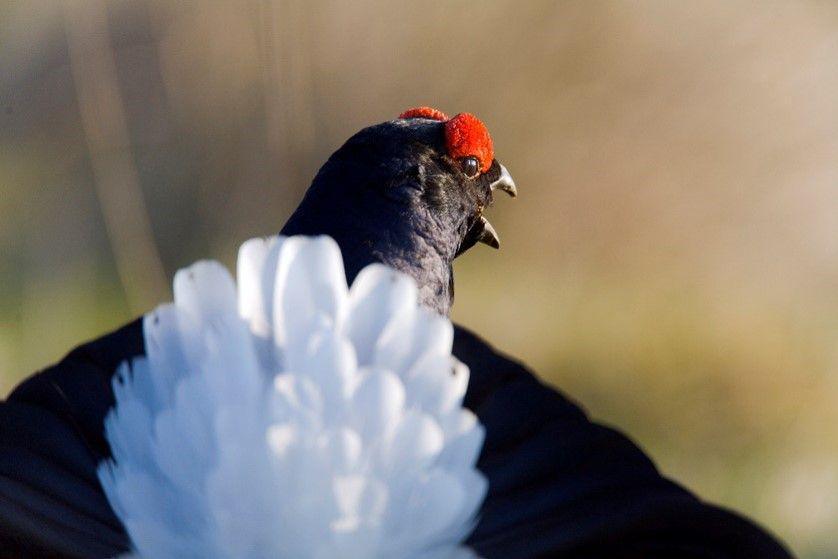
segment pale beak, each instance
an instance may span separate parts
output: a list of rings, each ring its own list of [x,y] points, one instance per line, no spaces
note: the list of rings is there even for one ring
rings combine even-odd
[[[504,165],[499,164],[501,172],[500,176],[497,180],[490,184],[491,191],[501,190],[513,197],[517,197],[517,189],[515,183],[510,174]]]
[[[458,249],[456,255],[463,253],[477,243],[485,244],[493,248],[498,249],[500,245],[498,234],[490,222],[483,215],[479,215],[477,219],[469,230],[465,238]],[[500,170],[500,176],[489,185],[492,192],[500,190],[513,197],[517,197],[517,189],[515,183],[510,174],[504,165],[498,163]]]
[[[481,216],[480,219],[480,224],[477,226],[480,227],[479,233],[477,238],[477,242],[483,243],[493,248],[498,249],[500,245],[499,238],[497,233],[492,225],[485,217]]]

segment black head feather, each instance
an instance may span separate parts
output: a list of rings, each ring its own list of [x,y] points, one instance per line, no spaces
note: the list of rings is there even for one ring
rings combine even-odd
[[[285,235],[306,234],[328,234],[337,241],[343,253],[348,279],[352,280],[363,267],[374,262],[382,262],[411,275],[419,283],[421,302],[443,314],[449,313],[453,297],[452,261],[455,257],[475,244],[483,228],[482,211],[492,203],[492,183],[501,176],[501,167],[495,160],[487,171],[473,178],[467,176],[460,162],[446,154],[444,125],[440,121],[415,118],[394,120],[369,127],[357,133],[332,155],[319,171],[301,203],[280,233]]]

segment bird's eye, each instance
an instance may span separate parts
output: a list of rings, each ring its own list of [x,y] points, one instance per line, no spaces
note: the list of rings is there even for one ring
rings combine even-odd
[[[476,157],[471,156],[461,159],[461,168],[463,172],[467,177],[472,178],[476,177],[479,173],[480,169],[479,163]]]

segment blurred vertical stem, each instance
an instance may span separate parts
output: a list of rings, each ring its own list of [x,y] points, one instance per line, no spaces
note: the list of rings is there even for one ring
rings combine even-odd
[[[311,47],[312,43],[309,4],[299,1],[259,0],[256,6],[257,25],[262,66],[263,95],[266,115],[266,136],[268,148],[272,156],[278,160],[284,174],[294,186],[307,186],[316,151],[316,125]]]
[[[266,119],[266,140],[271,156],[276,157],[283,152],[282,117],[281,69],[280,65],[281,61],[276,27],[279,22],[279,8],[273,0],[259,0],[256,9],[257,14],[258,34],[262,73],[263,96]]]
[[[150,223],[132,156],[128,129],[119,88],[115,62],[110,42],[107,18],[107,4],[101,0],[64,0],[63,4],[71,70],[75,85],[77,100],[94,176],[95,187],[118,272],[129,305],[133,313],[145,312],[149,305],[168,297],[168,289],[163,266],[155,245]]]

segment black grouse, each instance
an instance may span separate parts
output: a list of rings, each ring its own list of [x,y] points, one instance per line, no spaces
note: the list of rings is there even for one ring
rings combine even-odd
[[[625,435],[591,421],[580,407],[558,392],[540,383],[522,364],[499,353],[473,333],[456,326],[454,354],[472,370],[465,404],[479,416],[487,433],[479,465],[491,484],[477,527],[468,542],[482,557],[492,558],[786,558],[790,556],[781,544],[754,524],[730,511],[706,503],[659,473],[650,459]],[[321,168],[301,204],[281,231],[285,235],[327,234],[339,242],[349,280],[368,263],[382,262],[411,275],[420,287],[422,304],[447,315],[454,296],[452,266],[455,257],[479,242],[498,247],[498,236],[482,214],[499,189],[515,196],[515,185],[505,168],[495,159],[487,128],[473,115],[461,114],[449,119],[437,110],[424,107],[405,112],[398,119],[366,128],[347,141]],[[23,381],[0,406],[0,557],[110,557],[128,550],[128,538],[104,496],[95,472],[97,465],[111,454],[103,433],[103,419],[114,401],[110,379],[120,363],[145,351],[140,319],[74,350],[59,363]]]

